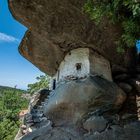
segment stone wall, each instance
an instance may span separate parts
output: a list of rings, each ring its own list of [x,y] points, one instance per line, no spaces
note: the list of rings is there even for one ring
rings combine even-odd
[[[110,81],[112,81],[112,74],[110,65],[109,61],[102,56],[97,53],[94,51],[90,51],[89,59],[90,63],[90,74],[97,74],[106,79]]]

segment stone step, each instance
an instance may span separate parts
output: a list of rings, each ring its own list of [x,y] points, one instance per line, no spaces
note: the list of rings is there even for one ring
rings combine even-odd
[[[45,102],[41,102],[41,105],[44,105]]]
[[[45,106],[49,103],[47,102],[43,105]]]
[[[37,107],[37,110],[39,110],[43,109],[43,105],[41,105]]]
[[[48,99],[47,101],[46,99],[45,104],[48,103]]]
[[[39,110],[38,111],[36,114],[42,114],[43,113],[43,109]]]
[[[26,123],[33,123],[33,120],[26,120]]]
[[[33,119],[34,123],[38,123],[42,121],[41,120],[40,118],[35,118]]]
[[[42,117],[37,117],[33,118],[33,121],[36,123],[43,121],[47,121],[48,119],[46,117],[40,116]]]
[[[32,115],[30,114],[31,115],[27,115],[24,117],[28,120],[31,120],[32,119]]]
[[[36,114],[36,117],[43,117],[43,113],[39,114]]]
[[[31,111],[31,113],[34,113],[38,111],[38,109],[34,109],[34,107]]]
[[[41,102],[41,105],[45,103],[46,102]]]
[[[45,103],[48,102],[48,99],[45,99],[44,101]]]
[[[32,117],[38,116],[36,115],[38,114],[42,114],[43,112],[44,111],[39,111],[35,113],[32,113]]]

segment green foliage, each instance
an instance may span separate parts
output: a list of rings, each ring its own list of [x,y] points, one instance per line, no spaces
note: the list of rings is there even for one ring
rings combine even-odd
[[[40,89],[45,88],[49,88],[50,78],[48,75],[42,75],[36,78],[37,80],[38,81],[32,84],[29,84],[28,87],[28,91],[31,95],[32,94]]]
[[[4,119],[0,124],[0,140],[13,140],[17,132],[19,127],[19,123],[11,120],[9,119]]]
[[[27,108],[28,104],[29,101],[26,99],[21,97],[21,96],[25,91],[17,89],[6,87],[1,87],[0,85],[0,140],[13,140],[18,130],[20,122],[19,121],[18,115],[20,111],[21,110]]]
[[[123,50],[124,50],[126,46],[129,47],[134,47],[137,39],[138,41],[140,38],[140,2],[138,2],[138,0],[99,0],[87,0],[86,4],[84,6],[84,11],[89,14],[90,18],[95,21],[96,24],[98,24],[102,21],[103,17],[105,17],[109,19],[111,23],[117,23],[121,24],[123,31],[122,35],[120,39],[117,43],[119,45],[119,49],[117,48],[118,51]],[[120,49],[121,48],[123,49]]]

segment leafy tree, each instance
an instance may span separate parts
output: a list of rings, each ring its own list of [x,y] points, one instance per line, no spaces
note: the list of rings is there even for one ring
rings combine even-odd
[[[84,6],[84,11],[89,14],[90,18],[95,21],[95,22],[97,25],[102,21],[103,17],[109,18],[110,22],[117,24],[115,23],[121,24],[122,29],[123,31],[121,37],[116,43],[117,43],[119,47],[116,49],[120,52],[124,52],[126,46],[129,47],[134,47],[136,42],[136,41],[140,39],[140,1],[138,0],[87,0],[86,4]]]
[[[19,123],[14,123],[16,122],[9,120],[11,119],[7,119],[5,118],[0,124],[0,139],[3,140],[13,140],[19,128]]]
[[[28,92],[32,94],[42,88],[49,88],[50,78],[48,75],[42,75],[36,78],[37,80],[38,81],[32,84],[29,84],[28,87]]]
[[[6,87],[0,87],[0,140],[13,140],[18,130],[20,122],[19,121],[18,115],[20,111],[21,110],[27,108],[29,100],[28,102],[28,100],[21,97],[21,96],[25,91],[20,90]]]

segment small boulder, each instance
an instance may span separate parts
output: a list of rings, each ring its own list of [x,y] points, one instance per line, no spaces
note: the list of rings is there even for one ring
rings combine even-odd
[[[88,130],[90,132],[91,131],[96,132],[96,131],[100,132],[105,130],[108,122],[107,123],[107,119],[106,121],[102,116],[93,116],[91,117],[84,122],[83,125],[84,129]]]

